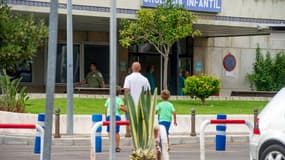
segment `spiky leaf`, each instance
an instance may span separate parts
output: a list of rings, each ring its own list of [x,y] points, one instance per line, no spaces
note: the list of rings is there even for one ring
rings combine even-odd
[[[127,104],[129,115],[131,132],[132,136],[133,144],[135,150],[131,157],[132,160],[142,160],[153,159],[154,155],[153,152],[154,122],[155,108],[157,101],[157,90],[155,90],[153,97],[150,92],[151,91],[145,91],[143,90],[140,96],[140,97],[139,101],[137,105],[135,104],[131,95],[129,94],[126,95]]]

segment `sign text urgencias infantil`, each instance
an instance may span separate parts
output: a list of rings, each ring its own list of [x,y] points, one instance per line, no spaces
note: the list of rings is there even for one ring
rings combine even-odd
[[[217,13],[221,12],[221,7],[222,3],[221,1],[223,0],[173,0],[174,5],[175,4],[179,4],[179,5],[184,7],[188,10],[194,11],[209,12]],[[143,0],[142,5],[145,7],[155,7],[160,4],[162,4],[167,0]]]

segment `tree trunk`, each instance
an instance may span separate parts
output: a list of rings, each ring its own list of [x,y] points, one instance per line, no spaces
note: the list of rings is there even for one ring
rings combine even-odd
[[[206,99],[205,98],[201,98],[201,105],[203,105],[203,107],[206,103]]]
[[[167,80],[168,74],[168,59],[169,61],[168,53],[166,53],[164,57],[164,65],[163,80],[163,89],[168,89],[168,84],[167,86],[168,78]]]

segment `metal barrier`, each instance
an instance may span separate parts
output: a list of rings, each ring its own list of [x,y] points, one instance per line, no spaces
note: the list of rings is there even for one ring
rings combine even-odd
[[[41,139],[44,137],[41,137],[41,136],[38,130],[37,129],[35,136],[34,149],[34,153],[36,154],[40,154],[41,152]],[[38,120],[37,124],[43,128],[44,130],[45,123],[44,125],[45,121],[45,114],[41,113],[39,114],[38,115]]]
[[[159,125],[159,131],[161,142],[162,148],[162,152],[161,150],[163,160],[169,160],[169,150],[168,152],[169,147],[168,144],[169,146],[167,134],[165,126],[161,125]]]
[[[95,160],[96,158],[96,146],[95,148],[96,142],[96,132],[99,127],[104,126],[110,125],[110,122],[108,121],[102,121],[100,122],[96,122],[93,126],[91,130],[91,153],[90,158],[91,160]],[[116,125],[129,125],[129,121],[116,121]]]
[[[35,130],[39,131],[41,138],[41,147],[40,160],[43,160],[43,151],[44,137],[43,139],[44,134],[44,130],[40,125],[36,124],[0,124],[0,128],[5,129],[37,129]]]
[[[110,125],[110,122],[108,121],[101,121],[101,122],[94,123],[96,124],[92,127],[91,134],[91,159],[94,160],[96,159],[96,151],[94,146],[96,145],[96,132],[98,128],[102,126],[106,126]],[[169,160],[168,145],[168,140],[166,130],[164,126],[163,125],[159,125],[159,132],[161,137],[162,149],[163,160]],[[129,125],[129,121],[116,121],[116,125]]]
[[[200,128],[200,160],[205,160],[205,130],[208,125],[213,124],[242,124],[246,125],[249,129],[250,138],[253,134],[253,127],[251,123],[245,120],[207,120],[203,122]],[[251,154],[250,156],[250,160],[252,160]]]

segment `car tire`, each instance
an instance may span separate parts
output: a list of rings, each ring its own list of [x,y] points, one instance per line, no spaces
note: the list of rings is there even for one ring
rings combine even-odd
[[[279,144],[273,144],[275,145],[271,145],[264,150],[261,154],[261,156],[259,160],[278,160],[276,159],[280,160],[285,160],[285,147]],[[281,159],[280,158],[281,156]]]

